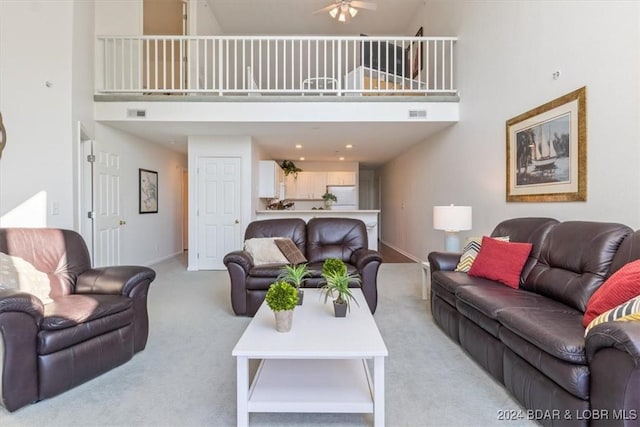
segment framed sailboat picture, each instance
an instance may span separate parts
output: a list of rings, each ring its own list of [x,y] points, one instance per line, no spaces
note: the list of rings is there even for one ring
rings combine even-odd
[[[507,202],[539,202],[586,201],[586,86],[570,93],[511,119],[506,122],[507,158],[507,173],[506,198]]]

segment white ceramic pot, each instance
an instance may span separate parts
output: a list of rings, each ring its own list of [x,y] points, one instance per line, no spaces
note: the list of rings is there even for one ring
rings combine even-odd
[[[276,330],[279,332],[289,332],[292,326],[293,310],[283,310],[281,311],[274,311],[275,318],[276,324]]]

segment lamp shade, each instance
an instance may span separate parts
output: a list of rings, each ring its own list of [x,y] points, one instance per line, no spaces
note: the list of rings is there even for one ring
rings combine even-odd
[[[434,206],[433,211],[433,227],[437,230],[453,231],[472,230],[472,206],[458,206],[450,205],[448,206]]]

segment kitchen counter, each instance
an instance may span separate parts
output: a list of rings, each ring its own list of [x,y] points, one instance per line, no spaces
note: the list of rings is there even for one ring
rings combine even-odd
[[[307,222],[312,218],[317,217],[356,218],[363,221],[366,225],[368,236],[368,243],[369,249],[378,250],[378,220],[379,210],[344,210],[322,209],[320,210],[262,210],[256,211],[256,220],[286,218],[300,218]]]

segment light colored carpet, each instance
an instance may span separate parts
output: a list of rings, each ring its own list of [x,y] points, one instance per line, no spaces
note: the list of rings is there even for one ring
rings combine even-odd
[[[235,361],[230,352],[251,319],[233,316],[230,305],[229,278],[225,271],[186,272],[184,257],[178,257],[154,266],[158,275],[149,292],[150,335],[147,347],[126,364],[63,394],[23,408],[12,414],[0,407],[0,427],[26,426],[234,426],[236,418]],[[386,379],[386,422],[388,426],[481,426],[506,424],[497,417],[499,411],[521,409],[502,387],[492,379],[453,343],[433,324],[427,302],[420,299],[421,272],[418,264],[382,264],[378,281],[380,297],[375,317],[389,351],[389,356],[385,364]],[[359,414],[250,414],[250,426],[372,426],[372,416]],[[532,423],[509,421],[509,427]]]

